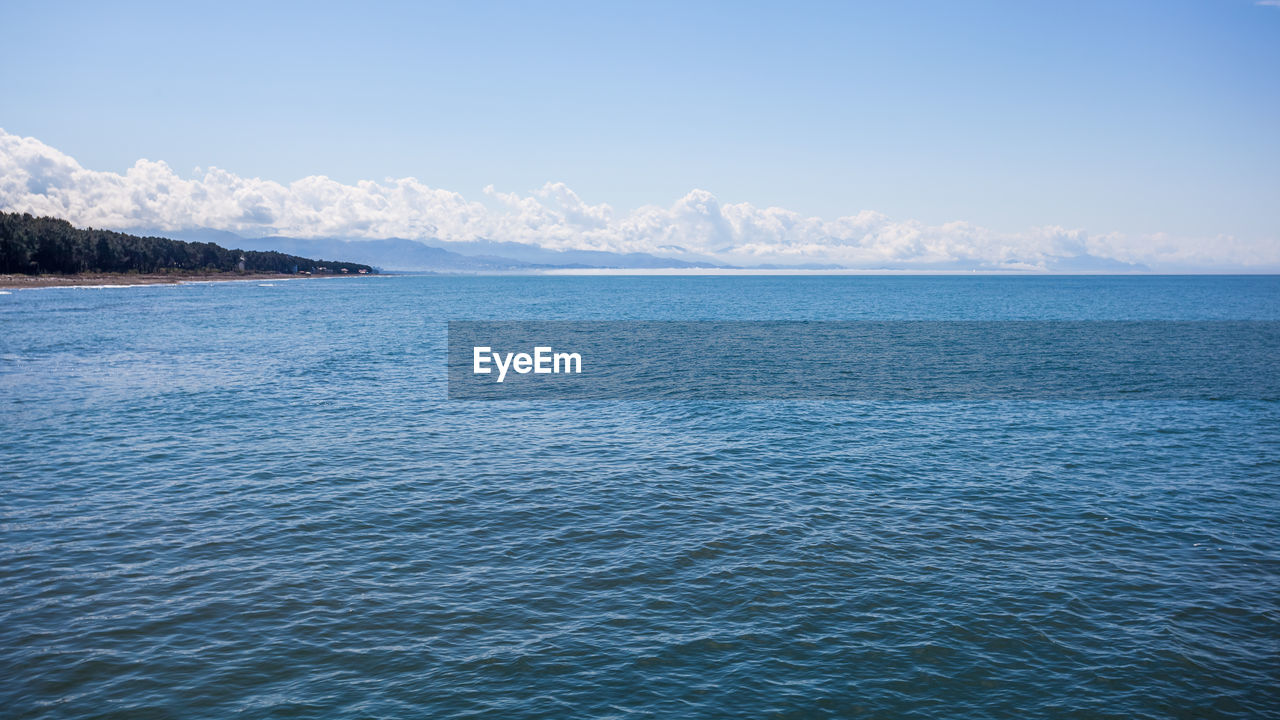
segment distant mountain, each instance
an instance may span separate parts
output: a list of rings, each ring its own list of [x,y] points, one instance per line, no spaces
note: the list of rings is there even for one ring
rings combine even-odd
[[[1143,264],[1126,262],[1108,258],[1104,258],[1086,254],[1072,257],[1057,258],[1050,269],[1055,272],[1093,274],[1118,273],[1150,272],[1150,268]]]
[[[152,230],[147,233],[196,242],[210,242],[253,250],[282,252],[311,257],[338,257],[392,271],[471,272],[532,271],[560,269],[727,269],[836,271],[850,268],[838,264],[818,262],[787,264],[774,263],[738,266],[721,263],[674,248],[671,252],[683,255],[680,259],[644,253],[620,253],[584,250],[551,250],[530,244],[481,240],[463,242],[421,241],[398,238],[372,240],[349,238],[304,239],[280,236],[245,238],[230,232],[208,229],[175,231]],[[1085,273],[1128,273],[1149,271],[1146,266],[1087,255],[1051,259],[1040,272]],[[1016,269],[989,266],[979,259],[958,259],[933,263],[888,263],[877,266],[855,268],[870,271],[919,272],[1020,271]],[[1038,272],[1028,266],[1024,271]]]
[[[284,252],[310,252],[314,254],[350,257],[385,270],[402,271],[457,271],[464,272],[530,270],[546,267],[507,258],[486,256],[469,256],[406,239],[364,240],[318,239],[303,239],[275,236],[241,240],[244,246],[256,249],[274,249]]]
[[[427,271],[468,272],[573,269],[707,268],[724,267],[710,262],[676,260],[643,253],[616,253],[600,251],[550,250],[522,243],[482,241],[447,243],[441,241],[423,242],[399,238],[376,240],[329,238],[306,239],[277,236],[246,238],[228,232],[208,229],[153,232],[190,241],[230,244],[249,249],[341,257],[393,271]]]
[[[535,265],[504,258],[467,256],[418,242],[404,239],[369,240],[319,239],[304,239],[276,236],[257,238],[245,238],[228,232],[201,228],[188,230],[164,231],[167,235],[193,241],[214,241],[234,244],[253,249],[272,249],[284,252],[307,252],[353,258],[384,270],[401,271],[464,271],[468,272],[536,269]]]
[[[442,243],[438,245],[452,251],[470,255],[498,256],[524,262],[560,268],[619,268],[623,269],[718,268],[727,266],[704,259],[686,260],[658,256],[647,253],[616,253],[604,251],[576,250],[551,250],[524,243],[477,240],[478,241]]]

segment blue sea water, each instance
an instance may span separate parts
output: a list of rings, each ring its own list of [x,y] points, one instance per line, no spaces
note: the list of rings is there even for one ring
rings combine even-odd
[[[875,401],[802,399],[720,402],[672,397],[568,403],[448,401],[444,323],[455,320],[1280,320],[1280,277],[993,278],[989,277],[378,277],[353,279],[24,290],[0,297],[0,716],[16,718],[727,718],[1170,718],[1276,717],[1280,710],[1280,404],[1273,399]]]

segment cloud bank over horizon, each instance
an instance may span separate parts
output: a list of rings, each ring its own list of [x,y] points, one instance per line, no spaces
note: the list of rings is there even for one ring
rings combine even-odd
[[[85,169],[75,159],[35,139],[0,131],[0,210],[58,217],[77,225],[122,230],[177,231],[208,227],[252,237],[279,235],[303,238],[379,239],[396,237],[448,243],[480,240],[523,243],[549,249],[647,253],[684,259],[704,259],[735,265],[822,263],[855,268],[1049,270],[1123,263],[1170,270],[1280,269],[1280,237],[1254,244],[1231,237],[1184,238],[1162,233],[1134,236],[1045,226],[1010,235],[961,221],[936,225],[893,219],[870,209],[832,220],[808,217],[782,208],[720,203],[710,191],[695,189],[665,208],[651,205],[622,213],[605,204],[590,205],[565,184],[551,182],[526,195],[485,188],[488,204],[408,178],[343,184],[321,175],[284,184],[210,168],[184,179],[164,162],[140,159],[123,174]]]

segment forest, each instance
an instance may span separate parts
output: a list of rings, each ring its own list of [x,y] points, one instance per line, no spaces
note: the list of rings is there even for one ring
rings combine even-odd
[[[142,237],[108,230],[80,229],[63,220],[26,214],[0,212],[0,274],[27,274],[133,273],[144,274],[189,273],[309,273],[314,274],[371,273],[376,272],[371,266],[354,263],[310,259],[272,251],[246,251],[224,248],[216,244],[187,242],[157,237]]]

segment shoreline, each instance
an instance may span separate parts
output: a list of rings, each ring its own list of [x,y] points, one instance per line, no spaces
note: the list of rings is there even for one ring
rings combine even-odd
[[[206,274],[184,273],[162,274],[129,274],[91,273],[79,275],[26,275],[0,274],[0,290],[28,289],[55,287],[98,286],[119,286],[173,284],[192,282],[269,280],[364,277],[370,275],[342,274],[308,275],[276,273],[220,273]]]

